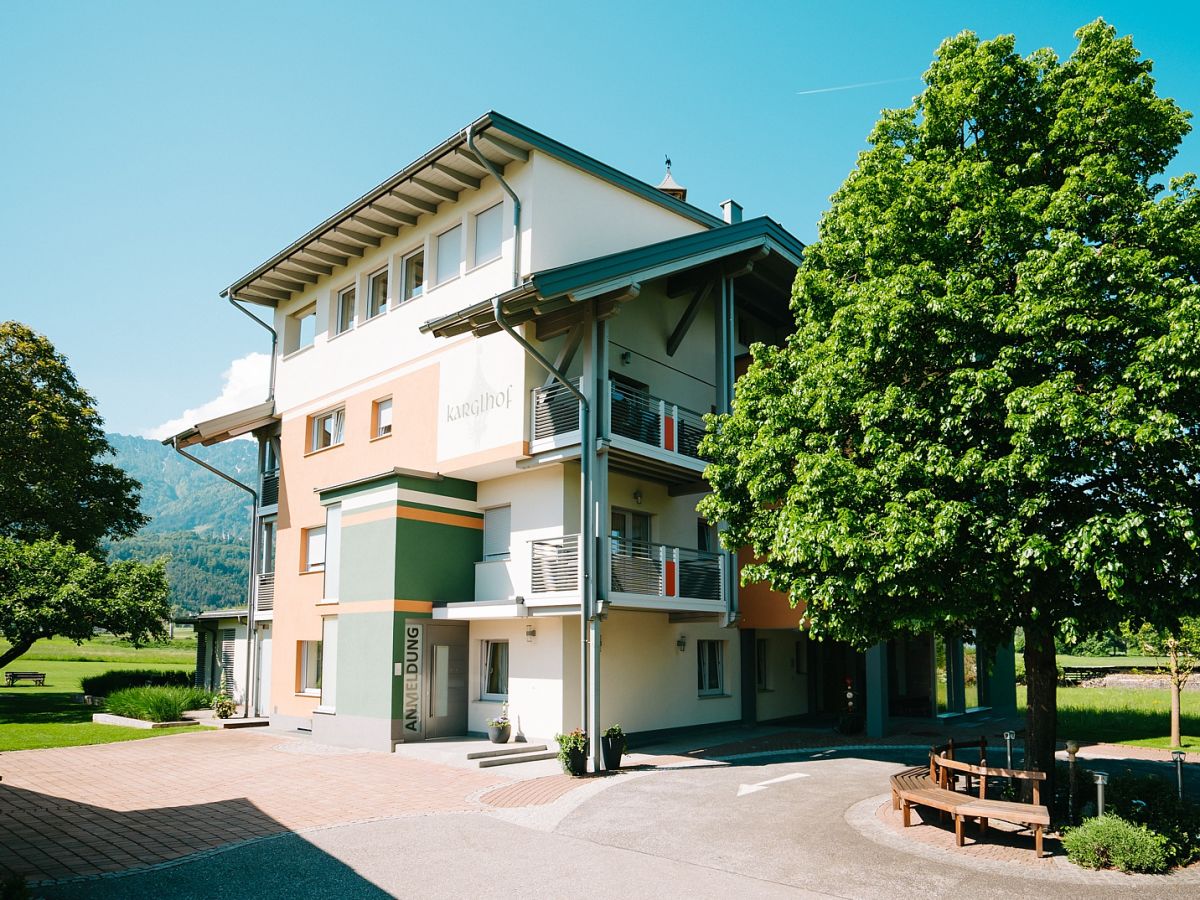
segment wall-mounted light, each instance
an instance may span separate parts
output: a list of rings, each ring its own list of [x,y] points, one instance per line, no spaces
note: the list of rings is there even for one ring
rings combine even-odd
[[[639,487],[633,493],[633,498],[636,505],[641,505],[643,501],[643,495]]]
[[[680,653],[684,652],[686,648],[687,640],[686,635],[681,634],[676,642],[676,646]]]
[[[532,626],[527,626],[525,633],[525,635],[527,642],[533,642],[536,637],[536,629]]]
[[[632,359],[632,355],[631,351],[625,350],[620,355],[620,359],[622,364],[627,366],[631,364]]]

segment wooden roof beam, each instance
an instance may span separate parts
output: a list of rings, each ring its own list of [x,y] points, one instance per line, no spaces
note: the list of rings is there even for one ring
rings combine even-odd
[[[252,292],[266,298],[282,301],[291,299],[291,292],[273,288],[262,285],[257,280],[238,292],[240,293]]]
[[[377,215],[385,217],[391,222],[403,226],[415,226],[417,222],[417,216],[378,205],[368,207],[368,211]]]
[[[334,254],[314,249],[310,247],[305,247],[299,252],[307,254],[322,262],[334,267],[345,267],[349,262],[349,255]],[[356,247],[354,255],[361,255],[361,252]],[[331,274],[331,269],[324,274]]]
[[[388,195],[391,198],[406,205],[420,213],[432,214],[437,212],[438,204],[427,201],[396,190],[391,190]]]
[[[478,189],[482,183],[480,179],[462,172],[440,163],[433,163],[432,168],[436,171],[442,174],[466,188],[473,189]]]
[[[414,177],[411,181],[412,184],[440,199],[445,201],[456,202],[459,197],[459,192],[425,180]]]
[[[479,135],[480,139],[487,142],[502,153],[507,156],[515,160],[523,162],[528,161],[529,156],[528,152],[496,136],[490,130]]]
[[[319,280],[317,276],[309,271],[297,271],[294,269],[283,268],[282,264],[273,270],[278,275],[304,283],[309,284],[315,284]],[[288,264],[294,264],[294,260],[289,260]]]
[[[713,281],[708,281],[696,291],[693,297],[666,343],[666,354],[673,357],[695,320],[701,306],[712,291]]]
[[[287,260],[288,264],[296,268],[303,269],[318,276],[322,275],[326,276],[331,275],[333,270],[331,266],[303,259],[298,256],[294,255]],[[311,255],[316,255],[311,251],[307,249],[299,252],[308,253]]]
[[[297,292],[304,290],[304,284],[270,274],[265,274],[259,277],[260,281],[290,292]]]
[[[322,236],[317,239],[317,243],[321,243],[340,253],[346,260],[347,264],[350,257],[361,257],[364,253],[363,247],[335,240],[326,236]]]
[[[399,235],[399,227],[388,223],[379,222],[356,214],[351,219],[355,224],[360,225],[378,234],[394,237]]]
[[[340,237],[344,237],[366,246],[380,247],[382,239],[358,230],[352,229],[342,225],[338,225],[332,230]]]

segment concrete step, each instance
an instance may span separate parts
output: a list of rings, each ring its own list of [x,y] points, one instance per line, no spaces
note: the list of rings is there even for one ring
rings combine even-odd
[[[504,745],[498,745],[492,749],[468,753],[466,758],[469,760],[482,759],[547,750],[546,744],[513,743]]]
[[[519,755],[508,755],[478,760],[478,767],[483,768],[553,759],[557,757],[557,751],[545,750],[536,752],[523,753]]]

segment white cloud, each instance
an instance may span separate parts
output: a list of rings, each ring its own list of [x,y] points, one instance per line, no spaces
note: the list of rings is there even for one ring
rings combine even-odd
[[[178,417],[143,432],[144,437],[160,440],[178,433],[200,422],[261,403],[266,397],[268,387],[270,358],[268,354],[254,352],[233,361],[223,375],[223,386],[219,396],[197,407],[186,410]]]

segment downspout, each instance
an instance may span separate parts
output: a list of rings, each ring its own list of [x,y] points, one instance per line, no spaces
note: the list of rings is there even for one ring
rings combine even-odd
[[[226,292],[229,302],[233,307],[269,332],[272,338],[269,384],[267,400],[273,402],[276,377],[276,362],[278,342],[278,335],[275,329],[241,305],[241,301],[237,299],[233,289],[229,288]]]
[[[258,538],[257,517],[259,505],[257,491],[195,456],[188,453],[179,445],[178,436],[174,436],[171,442],[173,448],[177,453],[239,488],[249,493],[252,498],[251,520],[252,521],[247,600],[247,640],[246,683],[244,688],[243,717],[248,719],[253,689],[251,682],[253,661],[254,617],[256,601],[255,590],[256,563],[258,548]]]
[[[581,586],[580,713],[582,728],[588,730],[589,689],[588,685],[590,628],[594,629],[595,589],[594,566],[595,544],[595,530],[592,513],[591,456],[595,449],[583,446],[590,429],[590,405],[586,396],[557,369],[505,319],[500,298],[493,299],[493,309],[496,322],[539,365],[574,396],[580,405],[581,457],[581,520],[580,551],[583,582]],[[517,287],[520,282],[521,252],[521,201],[516,193],[486,156],[475,146],[473,126],[464,131],[467,147],[511,199],[513,206],[514,241],[512,287]],[[591,737],[595,771],[600,771],[600,742],[597,734]]]

